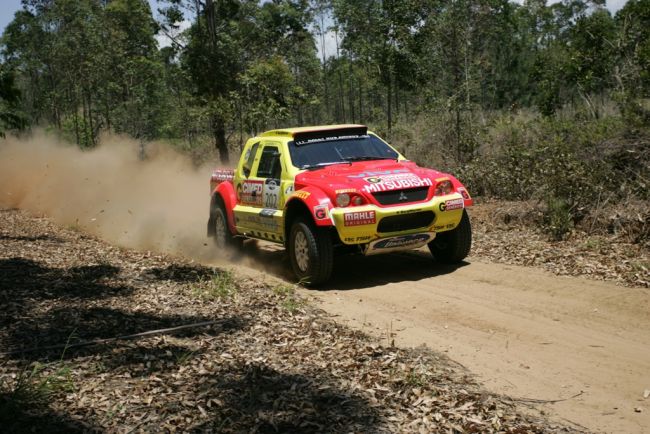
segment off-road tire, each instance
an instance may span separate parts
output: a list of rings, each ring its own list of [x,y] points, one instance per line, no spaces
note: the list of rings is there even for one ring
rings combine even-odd
[[[470,252],[472,240],[472,234],[470,221],[466,210],[463,210],[463,214],[459,224],[455,229],[437,234],[436,238],[429,243],[428,246],[434,258],[440,262],[450,264],[461,262]]]
[[[234,237],[230,231],[228,224],[226,211],[222,203],[218,203],[214,211],[214,241],[217,248],[222,249],[230,249],[230,250],[239,248],[242,244],[242,240],[238,237]]]
[[[290,230],[289,242],[287,248],[293,270],[300,283],[311,287],[316,286],[325,282],[330,278],[333,267],[333,247],[330,235],[326,229],[317,228],[312,224],[301,219],[294,221]]]

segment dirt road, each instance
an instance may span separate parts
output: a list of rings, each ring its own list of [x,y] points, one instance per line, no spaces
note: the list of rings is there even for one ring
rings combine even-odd
[[[544,400],[564,400],[556,403],[541,404],[541,408],[552,415],[572,421],[594,431],[639,433],[650,431],[650,398],[643,400],[644,389],[650,389],[650,292],[646,289],[627,288],[583,279],[558,277],[536,269],[485,263],[471,257],[468,264],[456,269],[436,265],[425,253],[417,252],[367,258],[347,257],[337,263],[337,277],[327,290],[304,292],[319,301],[321,307],[360,329],[392,339],[400,346],[424,345],[442,351],[474,372],[489,390],[517,397]],[[276,259],[277,253],[268,252],[268,259]]]
[[[459,268],[435,264],[425,251],[365,258],[352,256],[338,258],[334,280],[324,289],[302,291],[327,311],[339,316],[338,320],[400,346],[426,346],[446,354],[469,369],[489,390],[522,399],[558,420],[568,420],[591,431],[619,433],[650,433],[650,398],[643,399],[644,390],[650,389],[650,293],[649,289],[624,287],[580,278],[560,277],[535,268],[490,263],[471,257]],[[254,247],[248,247],[245,258],[254,265],[252,273],[259,273],[260,264],[265,264],[267,272],[289,279],[288,264],[277,247],[261,243]]]

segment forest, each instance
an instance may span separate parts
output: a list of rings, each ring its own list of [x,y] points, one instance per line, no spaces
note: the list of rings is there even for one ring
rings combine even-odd
[[[413,160],[457,173],[476,195],[509,200],[533,199],[544,205],[543,224],[559,239],[601,204],[639,203],[647,218],[650,145],[650,0],[630,0],[613,16],[603,0],[566,0],[548,5],[545,0],[525,0],[522,4],[506,0],[157,0],[152,8],[147,0],[22,0],[23,6],[2,34],[0,46],[0,132],[17,135],[36,127],[44,128],[83,148],[95,147],[103,133],[125,134],[143,142],[164,141],[197,158],[229,164],[246,138],[271,127],[357,122],[367,124]]]

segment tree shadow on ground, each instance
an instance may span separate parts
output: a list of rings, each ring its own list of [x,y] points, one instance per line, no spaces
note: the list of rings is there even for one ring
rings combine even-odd
[[[49,434],[68,434],[84,433],[93,431],[92,427],[70,418],[66,415],[55,411],[44,405],[37,405],[32,401],[24,401],[18,398],[12,393],[8,393],[0,392],[0,425],[2,428],[2,432],[6,434],[34,432],[46,432]]]
[[[80,341],[109,338],[215,320],[214,317],[201,315],[163,314],[143,310],[139,311],[136,306],[127,311],[111,306],[111,302],[105,298],[129,296],[136,289],[123,283],[119,276],[120,268],[110,265],[97,265],[67,268],[50,268],[24,258],[0,259],[0,304],[3,308],[0,312],[0,353],[12,351],[74,344]],[[206,327],[191,328],[175,333],[181,336],[193,336],[199,334],[217,334],[245,328],[248,322],[235,317],[219,318],[217,324]],[[8,355],[12,358],[29,361],[59,359],[64,352],[64,347],[50,350],[34,351]],[[105,351],[105,345],[66,353],[66,358],[79,351],[84,353]]]
[[[241,368],[234,368],[220,375],[216,385],[211,385],[210,393],[217,393],[223,405],[215,408],[209,421],[192,428],[190,432],[247,432],[270,433],[360,432],[376,432],[383,418],[376,408],[371,406],[367,398],[355,391],[345,391],[337,384],[325,377],[283,373],[262,364],[254,364]]]
[[[111,297],[119,295],[128,295],[133,289],[120,283],[114,282],[116,277],[120,271],[120,267],[105,264],[66,268],[52,268],[44,266],[32,260],[19,257],[0,259],[0,303],[14,307],[19,304],[47,299],[61,299],[98,298]],[[111,277],[114,281],[108,282]]]

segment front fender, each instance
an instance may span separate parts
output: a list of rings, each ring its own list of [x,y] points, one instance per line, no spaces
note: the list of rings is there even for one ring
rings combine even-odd
[[[320,189],[316,187],[310,186],[294,192],[287,200],[287,208],[291,202],[297,200],[303,203],[309,211],[316,225],[325,227],[334,225],[330,212],[330,210],[334,207],[329,197]]]

